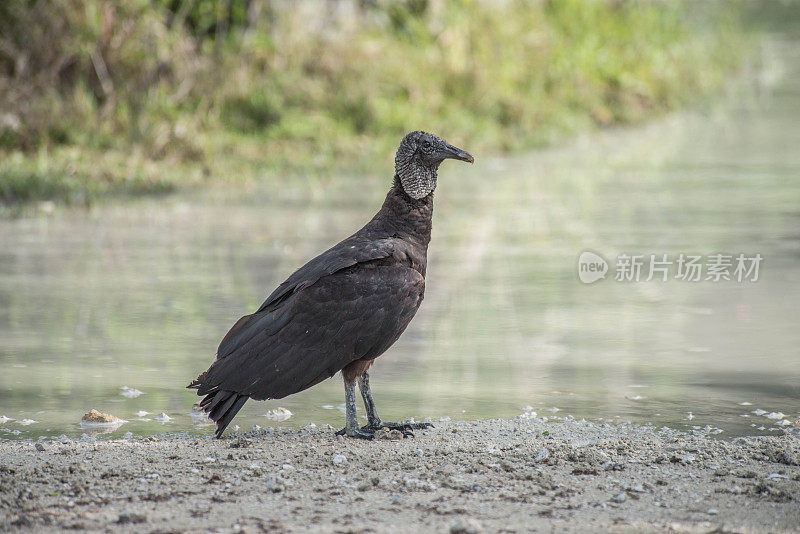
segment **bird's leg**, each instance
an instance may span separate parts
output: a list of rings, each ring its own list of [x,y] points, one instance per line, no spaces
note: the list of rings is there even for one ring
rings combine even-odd
[[[339,435],[346,435],[350,437],[365,439],[372,439],[374,436],[374,431],[359,428],[356,411],[355,394],[355,383],[345,381],[345,390],[346,426],[336,434]]]
[[[372,431],[373,433],[377,430],[385,428],[391,430],[398,430],[402,432],[404,437],[413,437],[411,430],[429,428],[433,426],[431,423],[398,423],[382,422],[377,412],[369,384],[369,374],[365,371],[358,379],[359,386],[368,416],[368,424],[361,428],[362,431]]]
[[[367,413],[368,419],[368,427],[373,430],[376,430],[381,427],[381,420],[377,412],[370,388],[369,381],[369,374],[365,372],[358,378],[358,383]]]

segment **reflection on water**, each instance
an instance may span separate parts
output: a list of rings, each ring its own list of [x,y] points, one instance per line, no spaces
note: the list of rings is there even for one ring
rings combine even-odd
[[[800,416],[800,331],[797,327],[800,245],[800,47],[776,37],[766,42],[764,71],[708,113],[667,119],[635,131],[607,132],[579,139],[564,147],[505,159],[480,158],[473,168],[445,164],[440,176],[425,303],[404,337],[374,365],[373,391],[386,420],[409,416],[467,418],[513,417],[529,406],[541,416],[604,418],[678,427],[714,425],[729,435],[776,431],[776,422]],[[195,395],[183,387],[210,363],[219,340],[238,317],[255,309],[274,286],[310,257],[357,229],[377,208],[390,184],[387,177],[269,184],[252,190],[214,189],[196,197],[148,200],[81,211],[59,210],[54,215],[0,221],[0,412],[15,420],[0,423],[0,438],[29,438],[47,434],[81,435],[80,416],[94,407],[127,420],[112,436],[179,430],[211,432],[189,414]],[[764,258],[758,283],[615,282],[612,275],[589,286],[579,282],[576,271],[577,256],[588,249],[612,262],[620,254],[761,254]],[[235,422],[242,426],[343,424],[341,382],[338,377],[280,402],[248,403]],[[294,414],[282,423],[271,411],[281,406]]]

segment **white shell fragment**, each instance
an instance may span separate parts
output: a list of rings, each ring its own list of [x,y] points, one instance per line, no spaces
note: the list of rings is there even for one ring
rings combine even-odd
[[[269,410],[263,415],[271,420],[278,421],[284,421],[289,419],[293,415],[291,411],[283,407],[279,407],[273,410]]]
[[[127,398],[135,398],[143,394],[143,392],[137,389],[126,386],[121,386],[121,395]]]

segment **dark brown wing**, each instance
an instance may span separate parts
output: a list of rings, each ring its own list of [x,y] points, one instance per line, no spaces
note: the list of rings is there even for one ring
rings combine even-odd
[[[424,293],[424,279],[420,273],[391,256],[359,262],[335,270],[330,262],[314,267],[292,287],[281,290],[295,275],[279,287],[256,314],[241,319],[221,343],[217,361],[197,379],[198,395],[219,390],[233,391],[258,400],[283,397],[303,390],[333,375],[354,360],[379,356],[399,337],[419,307]]]
[[[402,244],[393,239],[370,240],[356,233],[313,259],[296,271],[270,294],[258,310],[260,312],[279,302],[288,295],[312,284],[322,277],[351,266],[361,263],[393,256],[400,243],[402,249]]]
[[[370,241],[356,234],[334,246],[311,260],[296,271],[273,291],[255,313],[240,318],[221,341],[217,351],[217,358],[224,358],[234,351],[264,328],[278,329],[284,325],[280,322],[288,319],[288,315],[278,314],[265,320],[266,314],[277,309],[283,301],[293,294],[317,282],[320,278],[360,263],[389,258],[396,254],[396,240],[388,239]],[[276,324],[269,324],[273,320],[278,320]]]

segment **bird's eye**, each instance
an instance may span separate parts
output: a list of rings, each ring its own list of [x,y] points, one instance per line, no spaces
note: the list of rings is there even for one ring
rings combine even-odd
[[[431,143],[427,141],[422,142],[422,146],[423,150],[428,151],[429,151],[431,147]]]

